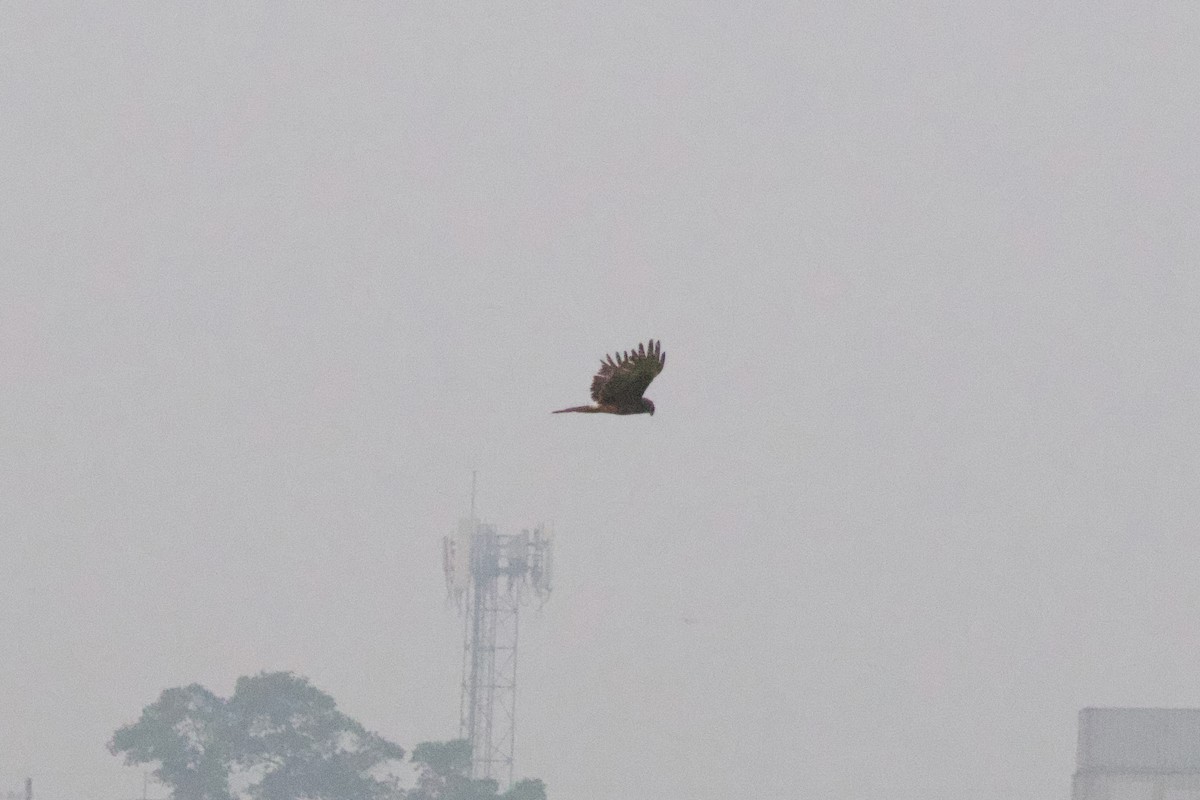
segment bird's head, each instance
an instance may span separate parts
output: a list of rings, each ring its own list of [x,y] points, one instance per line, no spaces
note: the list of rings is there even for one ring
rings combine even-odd
[[[650,415],[654,415],[655,411],[655,406],[652,400],[646,398],[642,398],[641,400],[644,411]]]

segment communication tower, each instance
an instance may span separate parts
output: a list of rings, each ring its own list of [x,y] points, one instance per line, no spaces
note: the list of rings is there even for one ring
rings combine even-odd
[[[519,611],[526,590],[544,601],[552,590],[553,558],[553,538],[542,526],[516,534],[501,534],[495,525],[480,522],[474,515],[473,501],[471,519],[460,520],[457,535],[443,537],[444,565],[448,593],[464,614],[463,664],[460,706],[460,736],[471,744],[471,778],[489,778],[511,785],[515,736],[516,673]]]

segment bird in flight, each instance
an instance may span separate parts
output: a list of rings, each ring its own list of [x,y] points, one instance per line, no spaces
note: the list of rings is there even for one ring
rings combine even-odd
[[[566,408],[551,413],[579,412],[584,413],[605,413],[623,415],[647,413],[654,415],[655,405],[651,400],[642,396],[649,385],[665,366],[665,355],[661,349],[661,341],[649,340],[648,344],[639,344],[637,349],[620,354],[611,355],[601,361],[601,367],[592,380],[591,396],[596,405]]]

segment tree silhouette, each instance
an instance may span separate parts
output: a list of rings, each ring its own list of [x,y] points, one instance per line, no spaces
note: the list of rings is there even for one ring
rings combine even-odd
[[[231,800],[229,785],[230,768],[236,756],[233,752],[226,701],[198,684],[163,690],[158,701],[146,707],[139,720],[116,731],[109,745],[111,753],[124,753],[127,764],[159,763],[153,774],[160,782],[171,787],[174,800]]]
[[[404,792],[394,771],[405,756],[404,750],[338,710],[332,697],[290,672],[265,673],[238,678],[233,696],[225,700],[198,684],[164,690],[157,701],[145,707],[138,720],[115,731],[108,749],[131,765],[158,763],[153,775],[172,790],[173,800],[547,800],[543,781],[526,778],[501,795],[495,780],[470,778],[471,752],[468,741],[423,742],[413,749],[412,760],[417,769],[417,786]],[[235,792],[231,786],[245,787]]]
[[[402,795],[395,775],[376,776],[381,769],[404,758],[404,750],[337,710],[333,698],[291,673],[277,672],[239,678],[234,695],[226,701],[199,685],[164,690],[158,701],[146,707],[139,720],[116,731],[108,747],[113,754],[124,754],[127,764],[159,763],[153,775],[172,790],[173,800],[235,800],[230,790],[231,777],[240,778],[252,800],[385,800]]]
[[[546,800],[545,785],[540,779],[527,779],[516,782],[504,795],[498,794],[498,782],[488,779],[470,779],[471,749],[468,741],[460,739],[446,742],[425,742],[417,745],[413,750],[412,759],[419,767],[417,787],[408,793],[407,800]]]

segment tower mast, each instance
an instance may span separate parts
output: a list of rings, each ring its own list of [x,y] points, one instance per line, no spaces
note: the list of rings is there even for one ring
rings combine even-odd
[[[458,536],[444,538],[446,579],[449,590],[464,611],[463,666],[460,702],[460,736],[471,744],[471,778],[493,779],[506,784],[512,783],[515,730],[516,674],[519,613],[523,591],[530,591],[545,599],[552,589],[553,538],[541,526],[515,534],[501,534],[495,525],[481,523],[475,515],[475,476],[473,472],[471,517],[460,521]]]

